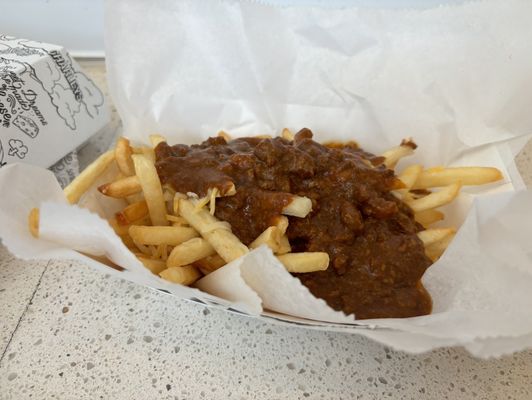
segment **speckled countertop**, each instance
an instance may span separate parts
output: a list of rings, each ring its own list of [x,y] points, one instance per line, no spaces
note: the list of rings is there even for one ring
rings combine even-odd
[[[342,399],[532,399],[532,350],[495,360],[476,360],[461,349],[443,349],[416,356],[397,352],[364,338],[349,334],[319,332],[296,327],[281,327],[189,303],[152,290],[99,273],[82,264],[61,262],[28,262],[15,259],[0,245],[0,399]],[[109,133],[95,138],[79,154],[83,166],[112,141],[117,122],[116,116]],[[528,185],[532,185],[532,142],[518,157],[518,164]],[[103,64],[96,62],[84,62],[83,67],[105,89]]]

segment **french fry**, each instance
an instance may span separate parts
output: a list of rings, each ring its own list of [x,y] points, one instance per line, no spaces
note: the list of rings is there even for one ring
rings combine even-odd
[[[186,219],[189,224],[199,232],[203,238],[207,240],[216,251],[226,262],[230,262],[239,257],[249,252],[249,249],[229,230],[221,226],[220,222],[205,209],[195,210],[195,206],[192,201],[185,199],[179,199],[179,212],[182,217]]]
[[[212,272],[220,268],[226,264],[225,260],[218,255],[219,254],[214,254],[214,255],[206,257],[195,262],[192,264],[195,266],[204,274],[207,275]]]
[[[288,218],[285,216],[279,216],[275,218],[274,225],[268,228],[263,232],[250,244],[249,248],[256,248],[263,244],[268,245],[275,254],[283,254],[288,253],[292,250],[290,244],[285,234],[289,224]]]
[[[151,257],[154,259],[161,259],[161,249],[160,245],[154,246],[156,245],[148,245],[147,247],[149,248]]]
[[[456,198],[462,185],[458,182],[445,187],[441,190],[437,192],[434,192],[424,197],[418,199],[405,201],[415,213],[422,211],[438,207],[449,203]]]
[[[178,245],[173,249],[168,258],[167,263],[168,267],[176,267],[194,263],[195,262],[209,256],[215,254],[215,250],[205,239],[196,237]]]
[[[168,221],[172,223],[173,226],[181,226],[188,225],[187,221],[182,217],[178,216],[170,215],[168,213],[166,217]]]
[[[151,163],[155,164],[156,159],[154,149],[149,147],[143,147],[141,148],[142,152],[141,154],[149,160],[151,161]]]
[[[222,130],[220,130],[217,134],[218,137],[222,137],[224,138],[226,142],[228,142],[232,140],[231,136],[226,132]]]
[[[114,178],[110,181],[114,181],[122,179],[128,177],[125,175],[120,171],[113,177]],[[115,162],[116,160],[116,155],[115,157]]]
[[[166,142],[166,138],[163,136],[159,134],[150,134],[149,137],[151,144],[153,148],[157,147],[158,144],[162,142]]]
[[[65,187],[64,192],[66,198],[70,204],[74,204],[78,202],[81,197],[90,187],[105,171],[108,168],[115,158],[114,151],[110,150],[100,156],[80,173],[69,185]]]
[[[400,146],[395,147],[383,153],[381,157],[384,157],[384,165],[388,168],[393,169],[397,163],[400,159],[413,154],[417,146],[411,139],[407,139],[402,142]]]
[[[211,191],[210,195],[209,204],[209,211],[211,215],[214,215],[215,213],[216,197],[218,196],[219,192],[219,191],[217,188],[213,188]]]
[[[119,235],[120,238],[125,246],[129,249],[133,251],[136,251],[137,247],[133,240],[132,239],[129,235],[130,234],[127,234],[123,235]]]
[[[454,229],[450,228],[436,228],[434,229],[428,229],[417,233],[418,238],[422,241],[425,247],[432,245],[432,244],[441,240],[449,235],[454,234]]]
[[[399,191],[392,191],[391,193],[395,195],[398,199],[401,199],[404,203],[408,204],[416,199],[413,195],[413,194],[408,191],[400,193]]]
[[[306,273],[326,270],[329,263],[329,255],[324,252],[304,252],[300,253],[290,253],[277,256],[280,262],[284,265],[288,272],[293,273]]]
[[[398,175],[398,179],[403,182],[406,190],[410,190],[416,182],[418,178],[422,171],[422,165],[415,164],[406,168]]]
[[[131,176],[126,178],[120,179],[116,181],[104,184],[98,187],[98,190],[103,194],[110,197],[117,198],[123,198],[140,192],[142,189],[140,182],[137,176]]]
[[[157,246],[158,255],[161,260],[166,261],[168,258],[168,250],[169,246],[166,244],[161,244]]]
[[[277,216],[275,219],[274,226],[275,226],[279,229],[280,233],[284,235],[285,234],[289,224],[288,218],[285,216],[280,215],[282,216]]]
[[[279,246],[276,252],[274,253],[279,254],[285,254],[291,252],[291,247],[287,236],[286,235],[282,235],[279,244]]]
[[[159,273],[160,277],[171,282],[187,286],[193,283],[201,277],[201,273],[199,272],[197,268],[191,265],[180,267],[174,267],[168,268],[164,270]]]
[[[161,272],[167,268],[166,263],[165,261],[161,260],[157,260],[147,257],[143,254],[136,254],[137,258],[141,261],[143,265],[147,268],[153,273],[157,275]]]
[[[312,210],[312,202],[309,198],[301,196],[297,196],[293,195],[291,202],[283,208],[282,213],[286,215],[302,218],[306,217]]]
[[[425,227],[426,227],[434,223],[444,219],[444,215],[443,212],[436,210],[432,209],[428,209],[428,210],[421,211],[414,214],[414,217],[416,221]]]
[[[129,231],[129,226],[123,225],[118,222],[116,218],[116,217],[107,220],[109,224],[118,236],[127,235]]]
[[[175,215],[179,215],[179,200],[182,199],[187,199],[187,197],[186,195],[182,193],[176,192],[175,196],[174,194],[173,205],[173,212]]]
[[[272,139],[272,136],[268,134],[262,134],[260,135],[255,135],[255,138],[262,139]]]
[[[115,148],[115,157],[117,165],[119,169],[124,176],[131,176],[135,174],[134,166],[131,157],[133,153],[129,140],[121,136],[117,141]]]
[[[122,211],[120,211],[115,214],[117,223],[121,225],[129,225],[138,220],[147,216],[148,214],[148,209],[146,201],[143,200],[129,205],[125,207]]]
[[[141,191],[139,192],[126,197],[125,200],[126,200],[128,204],[130,204],[144,200],[144,196],[142,192]]]
[[[289,141],[293,141],[294,139],[294,135],[288,128],[284,128],[281,133],[281,137]]]
[[[164,196],[167,212],[168,213],[172,213],[173,211],[173,202],[175,195],[175,190],[167,185],[163,186],[163,198]]]
[[[428,257],[434,262],[438,260],[447,248],[454,237],[456,233],[451,233],[440,240],[433,243],[425,248],[425,252]]]
[[[132,146],[131,149],[132,147],[133,154],[144,154],[147,150],[151,150],[151,147],[147,146],[137,146],[139,147]]]
[[[153,225],[162,226],[168,225],[168,221],[166,218],[166,206],[160,181],[153,162],[143,155],[134,155],[132,156],[135,167],[135,171],[143,191],[148,208],[150,217]]]
[[[32,208],[28,216],[28,222],[29,230],[33,237],[38,238],[39,236],[39,230],[40,210],[37,208]]]
[[[150,247],[149,246],[134,242],[136,247],[145,255],[148,257],[152,257],[153,253]]]
[[[163,196],[167,202],[169,201],[173,201],[174,198],[176,193],[174,189],[165,185],[163,188]]]
[[[280,244],[282,236],[283,236],[279,229],[275,226],[270,226],[259,235],[249,246],[249,248],[254,249],[264,244],[268,246],[275,253],[279,251]]]
[[[497,168],[487,167],[470,167],[442,168],[440,167],[426,170],[421,172],[412,188],[415,189],[422,189],[436,187],[447,186],[459,182],[463,185],[480,185],[495,182],[504,178],[501,173]]]
[[[159,246],[151,245],[146,246],[148,247],[151,255],[154,259],[159,259],[160,257],[160,250]]]
[[[394,178],[392,182],[392,184],[390,190],[401,190],[406,188],[406,185],[398,178]]]
[[[236,188],[233,182],[232,184],[232,181],[230,185],[228,185],[228,188],[221,191],[221,196],[224,197],[228,196],[232,196],[236,194]]]
[[[136,244],[149,245],[157,245],[164,244],[172,246],[176,246],[188,240],[200,235],[192,228],[186,227],[164,226],[143,226],[133,225],[129,227],[129,234]]]
[[[444,170],[446,168],[443,166],[434,166],[427,168],[426,171],[431,172],[439,172]]]

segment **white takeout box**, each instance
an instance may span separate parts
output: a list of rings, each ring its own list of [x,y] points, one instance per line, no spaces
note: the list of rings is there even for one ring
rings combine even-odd
[[[50,166],[81,144],[107,124],[110,120],[110,114],[104,95],[89,77],[85,75],[77,63],[72,59],[64,48],[60,46],[0,35],[0,166],[16,162],[22,162],[45,167]]]

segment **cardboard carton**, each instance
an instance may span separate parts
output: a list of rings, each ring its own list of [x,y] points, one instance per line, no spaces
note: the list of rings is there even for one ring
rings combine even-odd
[[[64,47],[0,35],[0,166],[16,162],[23,162],[45,167],[50,166],[85,141],[109,122],[110,115],[104,95],[73,59],[69,56]]]

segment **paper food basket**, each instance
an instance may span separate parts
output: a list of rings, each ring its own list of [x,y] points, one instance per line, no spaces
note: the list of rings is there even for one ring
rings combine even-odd
[[[532,58],[527,39],[532,33],[528,18],[532,4],[519,0],[460,2],[442,7],[392,8],[354,6],[344,2],[323,7],[321,2],[263,2],[230,0],[168,1],[115,0],[107,2],[106,45],[107,67],[111,95],[124,123],[124,134],[134,141],[147,142],[148,134],[155,132],[165,135],[171,143],[195,143],[223,129],[236,136],[279,133],[282,128],[311,128],[319,141],[356,139],[364,149],[377,154],[412,135],[420,147],[412,161],[428,166],[485,165],[499,168],[506,178],[503,183],[464,192],[447,212],[449,224],[461,227],[443,257],[429,269],[422,280],[434,299],[432,315],[403,319],[358,320],[329,308],[286,272],[263,247],[215,272],[223,275],[214,286],[219,296],[166,282],[146,270],[98,215],[110,215],[120,206],[89,191],[82,204],[94,211],[68,206],[52,174],[35,167],[16,165],[0,170],[0,185],[12,188],[0,201],[0,235],[11,252],[25,258],[74,258],[100,270],[181,298],[278,323],[324,330],[357,333],[404,351],[420,352],[443,346],[462,346],[479,357],[497,356],[532,346],[532,259],[532,192],[526,191],[513,159],[532,134],[532,114],[528,111],[532,98]],[[35,241],[26,230],[27,211],[38,205],[41,210],[41,234],[46,240]],[[119,272],[98,261],[103,253],[125,270]]]

